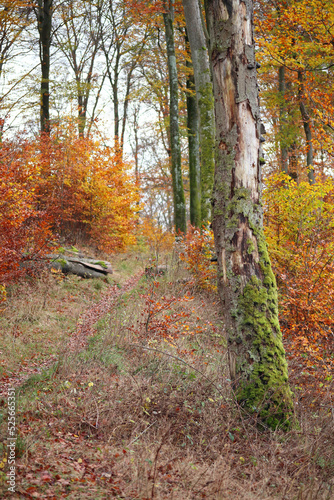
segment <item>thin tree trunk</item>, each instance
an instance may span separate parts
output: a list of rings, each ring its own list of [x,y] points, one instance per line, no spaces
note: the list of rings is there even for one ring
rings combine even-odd
[[[288,372],[278,319],[277,286],[271,267],[263,231],[263,215],[261,201],[260,138],[260,119],[253,33],[253,0],[207,0],[206,5],[213,73],[216,125],[216,164],[213,200],[213,226],[218,263],[218,287],[222,303],[228,346],[230,373],[238,403],[249,412],[256,412],[273,429],[278,425],[288,426],[292,408],[291,393],[288,384]]]
[[[52,17],[53,0],[38,0],[37,11],[36,9],[39,37],[41,71],[41,93],[40,116],[40,128],[42,132],[50,133],[50,120],[49,103],[50,91],[49,86],[50,64],[50,49],[51,39]]]
[[[121,135],[121,145],[122,151],[123,153],[124,145],[124,140],[127,121],[128,115],[128,109],[130,101],[130,97],[132,82],[132,78],[137,62],[138,61],[134,61],[131,65],[127,74],[126,79],[126,88],[123,106],[122,128]]]
[[[195,93],[194,75],[192,73],[187,79],[187,119],[188,139],[189,161],[190,200],[190,221],[193,226],[201,227],[201,185],[200,166],[199,143],[199,123],[198,108]],[[192,68],[191,62],[187,60],[187,67]]]
[[[285,98],[285,92],[286,88],[285,81],[285,67],[281,66],[278,73],[279,81],[279,117],[280,121],[279,125],[280,131],[280,138],[281,160],[281,168],[282,172],[288,173],[288,149],[285,141],[285,137],[287,122],[287,118]]]
[[[107,63],[107,68],[108,76],[112,89],[112,98],[114,109],[114,141],[116,149],[118,150],[120,146],[120,125],[119,106],[118,87],[120,70],[119,69],[120,57],[120,52],[117,47],[117,51],[114,70],[114,79],[111,73],[110,63]]]
[[[299,86],[298,91],[299,105],[303,123],[305,133],[307,149],[307,173],[310,185],[315,183],[315,177],[313,165],[313,148],[312,133],[309,114],[306,109],[304,101],[304,91],[303,76],[301,71],[298,71],[298,76]]]
[[[83,95],[79,94],[78,97],[78,130],[79,136],[80,138],[84,138],[84,133],[86,125],[86,116],[87,108],[86,110],[85,100]]]
[[[183,0],[184,11],[185,15],[193,65],[197,99],[200,119],[201,189],[201,212],[202,221],[207,221],[211,215],[211,201],[213,185],[214,171],[214,148],[215,142],[214,119],[214,106],[210,67],[207,49],[207,44],[204,32],[200,8],[198,0]]]
[[[183,185],[181,163],[181,153],[178,115],[179,111],[178,106],[178,84],[176,60],[174,41],[173,18],[173,8],[171,4],[169,9],[163,16],[165,26],[168,64],[170,93],[170,130],[171,152],[171,164],[173,188],[174,210],[174,223],[176,231],[186,232],[186,216],[185,199]]]

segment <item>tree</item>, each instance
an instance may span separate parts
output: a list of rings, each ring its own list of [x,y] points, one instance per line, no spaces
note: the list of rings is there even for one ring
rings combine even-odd
[[[169,77],[170,99],[170,131],[171,153],[171,165],[173,185],[174,211],[174,221],[176,231],[186,232],[186,217],[185,200],[183,186],[181,162],[181,152],[178,114],[179,116],[178,99],[178,80],[174,41],[173,16],[173,4],[170,0],[168,7],[163,14],[165,28],[167,51],[167,58]]]
[[[29,268],[29,262],[37,258],[47,251],[47,243],[52,237],[50,219],[44,210],[37,206],[36,184],[40,181],[40,168],[35,162],[31,161],[31,149],[28,142],[17,137],[12,141],[5,141],[1,144],[0,153],[0,250],[0,284],[7,284],[25,274]]]
[[[187,78],[187,118],[188,140],[189,168],[190,205],[190,222],[193,226],[200,227],[202,222],[201,215],[201,174],[199,148],[199,116],[196,95],[193,71],[193,67],[190,59],[187,59],[186,63],[190,73]]]
[[[51,36],[52,25],[53,5],[53,0],[38,0],[37,4],[34,8],[37,20],[39,36],[39,52],[41,68],[41,83],[40,92],[41,96],[40,113],[40,124],[41,132],[49,133],[50,129],[50,86],[49,82],[50,72],[50,58]]]
[[[279,82],[278,86],[279,94],[279,128],[280,150],[281,156],[280,160],[281,166],[281,170],[286,173],[288,173],[288,150],[284,136],[287,122],[285,96],[286,98],[286,90],[285,67],[281,65],[278,70],[278,76]]]
[[[207,46],[203,25],[199,0],[183,0],[184,12],[188,29],[187,31],[191,50],[191,54],[194,71],[196,94],[199,111],[200,121],[201,182],[201,213],[202,221],[206,221],[209,217],[211,212],[211,200],[213,184],[214,170],[214,109],[212,85]]]
[[[326,0],[318,0],[311,2],[307,0],[295,0],[271,2],[264,0],[257,0],[257,25],[259,53],[263,68],[261,76],[262,81],[267,79],[273,68],[279,73],[279,85],[281,98],[276,101],[276,113],[278,101],[284,124],[279,132],[281,145],[287,146],[287,151],[290,158],[289,173],[297,157],[307,156],[301,162],[311,184],[315,182],[315,173],[319,173],[319,159],[323,165],[324,154],[327,165],[333,156],[333,62],[334,11],[333,3]],[[268,108],[268,95],[263,94],[263,101]],[[271,106],[272,121],[278,119],[272,115],[274,110]],[[269,89],[269,98],[275,94]],[[282,87],[283,77],[285,82],[285,91]],[[300,180],[306,175],[298,176]]]
[[[84,137],[87,120],[88,105],[92,88],[98,78],[93,72],[101,42],[100,32],[99,28],[101,12],[93,3],[80,0],[72,0],[61,5],[59,10],[60,20],[60,24],[57,30],[55,30],[55,37],[58,44],[74,74],[75,82],[75,96],[77,100],[78,110],[78,132],[80,137]],[[98,101],[100,93],[98,92],[95,100]],[[101,86],[105,79],[102,78]]]
[[[39,208],[49,214],[56,232],[70,241],[81,238],[108,252],[124,249],[129,242],[133,241],[133,231],[135,227],[138,196],[136,187],[130,172],[130,165],[122,159],[120,151],[106,146],[93,139],[77,137],[75,122],[63,120],[58,126],[55,124],[49,136],[43,134],[39,141],[31,141],[32,156],[24,159],[29,163],[39,164],[40,181],[35,188],[38,196]]]
[[[307,149],[307,171],[310,184],[315,184],[315,178],[313,164],[313,143],[312,134],[311,121],[304,102],[304,94],[303,75],[302,71],[298,71],[298,78],[299,86],[298,91],[299,105],[303,123],[305,133]]]
[[[1,4],[0,19],[0,76],[2,76],[5,64],[9,61],[12,56],[13,48],[20,37],[24,29],[28,22],[28,6],[29,0],[2,0]]]
[[[22,53],[22,35],[25,29],[30,22],[28,5],[30,0],[2,0],[1,4],[0,19],[0,77],[4,77],[4,68],[8,62]],[[8,95],[16,86],[18,82],[16,80],[0,99],[1,110],[3,110],[3,102]],[[6,114],[9,115],[10,111],[9,110],[1,116],[0,125],[0,141],[1,141],[5,122]]]
[[[115,144],[123,151],[124,138],[127,121],[130,98],[135,72],[142,57],[142,53],[145,47],[148,34],[150,27],[148,22],[143,25],[143,20],[139,17],[131,3],[120,1],[99,0],[99,32],[101,40],[101,46],[105,59],[105,75],[109,82],[111,87],[111,99],[113,104],[114,116],[114,136]]]
[[[229,366],[237,401],[250,412],[256,412],[273,428],[280,424],[288,425],[292,405],[291,394],[288,384],[288,372],[278,319],[277,286],[271,267],[263,231],[263,213],[261,201],[260,120],[253,32],[253,0],[230,2],[226,0],[206,0],[207,19],[210,39],[210,52],[213,71],[213,83],[215,103],[216,135],[216,163],[213,202],[213,226],[218,263],[218,290],[221,298],[228,342]]]

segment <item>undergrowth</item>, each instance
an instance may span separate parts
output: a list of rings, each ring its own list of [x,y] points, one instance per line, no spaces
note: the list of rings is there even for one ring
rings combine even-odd
[[[85,346],[72,353],[64,347],[67,326],[73,329],[72,318],[78,316],[78,312],[66,313],[69,323],[64,319],[62,325],[63,336],[59,341],[57,362],[26,379],[17,391],[17,415],[19,442],[17,453],[17,494],[8,495],[5,479],[6,467],[5,440],[0,451],[0,490],[3,498],[53,498],[198,499],[202,498],[221,499],[331,499],[333,495],[334,460],[333,417],[330,403],[323,398],[310,398],[303,386],[298,387],[298,366],[294,372],[293,384],[296,412],[301,427],[286,433],[280,430],[273,432],[263,427],[255,416],[242,415],[235,406],[227,371],[224,330],[221,320],[218,298],[214,293],[201,290],[175,255],[166,275],[155,279],[143,275],[136,286],[121,295],[105,314],[96,321],[95,330]],[[45,287],[42,280],[34,291],[35,307],[24,333],[26,339],[35,337],[28,325],[36,325],[54,305],[57,294],[63,307],[79,307],[77,303],[67,302],[72,280]],[[74,288],[86,307],[106,292],[108,283],[98,290],[93,281],[78,281]],[[118,258],[114,278],[120,283],[144,263],[130,255]],[[8,298],[7,323],[11,314],[22,314],[15,305],[20,298],[13,293],[12,298]],[[0,408],[2,414],[1,435],[6,436],[6,403],[3,399]],[[54,343],[57,328],[51,332],[45,329],[42,345]],[[46,287],[50,295],[43,309]],[[17,345],[17,357],[24,345]]]

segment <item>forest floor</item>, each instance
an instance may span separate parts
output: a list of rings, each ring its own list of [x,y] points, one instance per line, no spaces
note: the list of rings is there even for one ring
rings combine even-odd
[[[114,274],[104,280],[87,280],[74,276],[65,277],[59,273],[45,273],[36,281],[25,281],[11,288],[0,315],[0,497],[18,499],[110,499],[270,499],[330,500],[334,498],[334,422],[333,407],[329,395],[316,393],[300,383],[297,359],[292,370],[291,385],[295,395],[295,410],[299,426],[288,432],[267,430],[255,416],[242,415],[234,403],[227,370],[225,341],[218,297],[197,288],[182,263],[174,256],[168,256],[169,269],[166,275],[154,278],[144,275],[146,257],[129,253],[113,259]],[[8,446],[8,390],[14,388],[16,395],[15,493],[8,491],[10,452]]]

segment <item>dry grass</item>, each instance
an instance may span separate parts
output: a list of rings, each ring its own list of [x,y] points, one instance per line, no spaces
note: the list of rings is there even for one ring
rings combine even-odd
[[[226,369],[223,333],[218,301],[192,288],[179,264],[173,266],[169,275],[159,279],[159,286],[152,287],[152,282],[144,277],[135,288],[126,294],[97,322],[95,335],[90,338],[87,347],[74,355],[63,353],[56,368],[27,380],[19,391],[18,408],[20,443],[16,494],[11,498],[130,499],[267,499],[271,498],[309,500],[334,498],[334,459],[333,416],[330,401],[309,399],[307,393],[299,394],[295,410],[301,427],[288,432],[263,430],[253,418],[242,416],[234,406]],[[80,307],[97,298],[104,290],[95,290],[92,280],[75,284],[80,300],[66,304],[73,314],[66,312],[69,318],[77,318]],[[42,281],[35,291],[37,321],[45,321],[45,308],[50,313],[54,299],[47,298],[44,308],[45,286]],[[117,262],[118,278],[122,283],[142,262],[124,256]],[[148,321],[151,304],[148,299],[167,306]],[[45,347],[51,335],[63,342],[66,336],[55,326],[45,337]],[[63,285],[55,285],[63,306],[67,299]],[[31,342],[37,341],[28,325],[25,336],[31,335]],[[161,337],[167,322],[169,336]],[[54,293],[52,287],[47,285],[48,297]],[[9,496],[2,482],[3,497]]]

